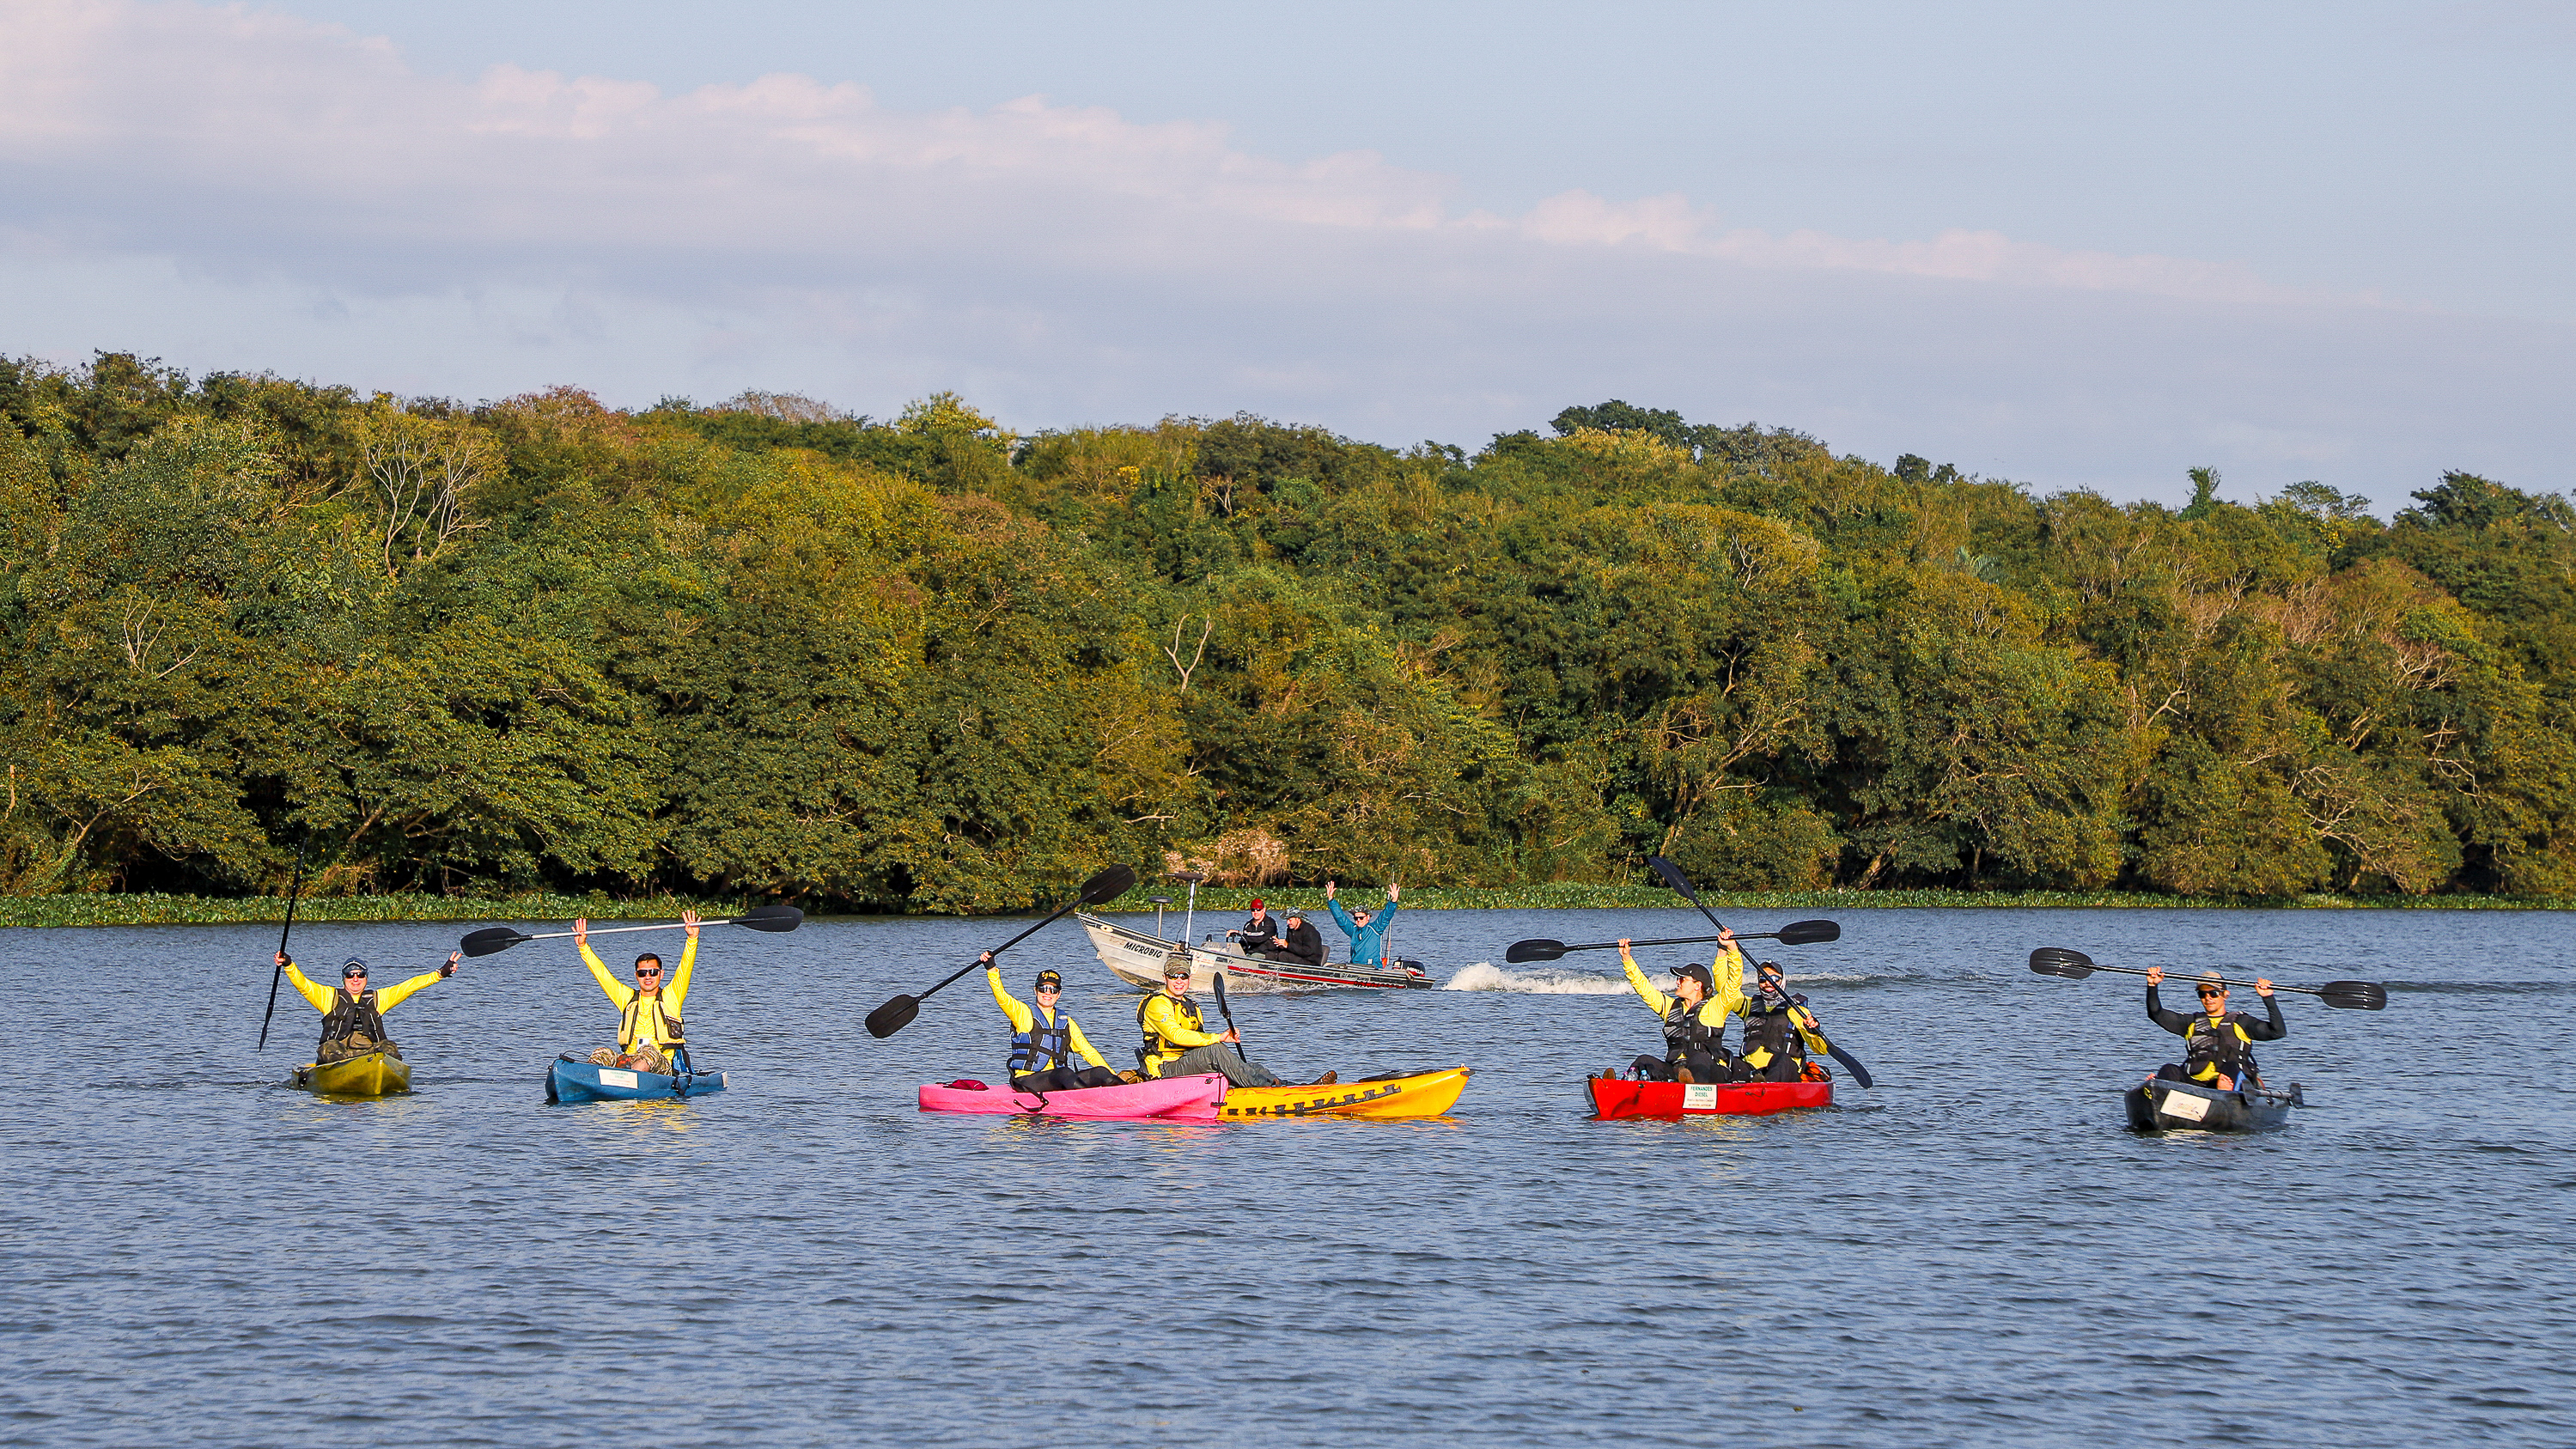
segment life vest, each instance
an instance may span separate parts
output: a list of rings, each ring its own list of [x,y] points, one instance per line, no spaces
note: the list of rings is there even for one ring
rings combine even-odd
[[[622,1011],[619,1041],[622,1050],[631,1050],[642,1036],[642,1028],[651,1027],[651,1044],[665,1050],[685,1044],[684,1025],[679,1015],[665,1007],[659,994],[649,997],[639,990],[628,1001]],[[650,1016],[644,1016],[649,1004]]]
[[[335,989],[335,1002],[323,1019],[321,1041],[324,1045],[337,1044],[371,1049],[385,1045],[388,1039],[383,1020],[376,1004],[376,993],[372,988],[354,997],[342,986]],[[352,1037],[364,1037],[363,1044],[353,1043]]]
[[[1072,1020],[1068,1014],[1058,1011],[1052,1024],[1048,1023],[1040,1012],[1032,1009],[1030,1029],[1014,1033],[1007,1069],[1014,1074],[1024,1074],[1055,1069],[1068,1065],[1071,1051],[1070,1042]]]
[[[1802,1063],[1806,1057],[1806,1046],[1793,1017],[1793,1003],[1783,1002],[1775,1009],[1767,1009],[1758,995],[1747,1008],[1742,1059],[1756,1069],[1768,1066],[1776,1054],[1783,1054]]]
[[[1713,1027],[1701,1021],[1701,1014],[1712,1004],[1705,1000],[1695,1006],[1686,1004],[1676,995],[1670,1001],[1663,1018],[1662,1030],[1667,1043],[1667,1059],[1676,1061],[1692,1052],[1722,1054],[1722,1024]]]
[[[2208,1081],[2223,1073],[2234,1078],[2259,1075],[2251,1049],[2251,1037],[2242,1029],[2243,1013],[2230,1012],[2214,1023],[2205,1012],[2192,1017],[2185,1035],[2187,1073],[2194,1081]]]
[[[1196,1002],[1185,996],[1173,999],[1167,991],[1146,997],[1137,1010],[1137,1021],[1144,1043],[1140,1055],[1156,1076],[1162,1063],[1192,1049],[1163,1037],[1147,1024],[1147,1012],[1157,998],[1169,1000],[1182,1025],[1191,1031],[1204,1031],[1201,1014]]]

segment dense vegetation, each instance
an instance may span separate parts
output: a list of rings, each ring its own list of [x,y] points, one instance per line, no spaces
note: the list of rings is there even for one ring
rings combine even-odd
[[[2129,889],[2179,895],[2576,894],[2576,514],[2565,501],[2452,472],[2386,525],[2328,486],[2304,483],[2254,507],[2219,499],[2212,474],[2181,511],[1972,478],[1908,455],[1887,470],[1786,430],[1712,427],[1613,401],[1488,445],[1396,451],[1250,417],[1014,436],[945,394],[880,424],[778,396],[620,413],[570,389],[473,407],[101,356],[84,370],[0,363],[0,892],[277,891],[303,848],[322,890],[792,896],[823,908],[1016,909],[1109,859],[1206,858],[1228,878],[1506,884],[1629,880],[1658,851],[1717,889]]]

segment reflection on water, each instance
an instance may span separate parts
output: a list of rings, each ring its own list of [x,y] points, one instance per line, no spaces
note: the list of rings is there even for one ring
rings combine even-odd
[[[1879,1090],[1838,1083],[1835,1109],[1773,1117],[1591,1122],[1582,1077],[1657,1046],[1657,1024],[1614,975],[1492,965],[1509,940],[1691,934],[1695,914],[1408,912],[1407,943],[1453,991],[1248,995],[1233,1007],[1257,1054],[1289,1076],[1464,1063],[1478,1069],[1451,1118],[1413,1123],[1320,1118],[1199,1125],[923,1115],[920,1082],[997,1074],[1007,1032],[987,996],[952,988],[886,1042],[857,1029],[868,1006],[938,978],[1017,926],[991,922],[817,922],[791,937],[710,936],[691,995],[692,1042],[728,1090],[690,1102],[545,1104],[544,1065],[614,1023],[585,970],[539,943],[405,1005],[410,1097],[327,1102],[281,1085],[309,1042],[252,1053],[273,928],[0,933],[17,1052],[72,1088],[26,1092],[0,1122],[15,1211],[0,1218],[0,1331],[11,1336],[0,1444],[586,1445],[627,1440],[744,1444],[1235,1443],[1262,1445],[1881,1443],[2576,1443],[2567,1157],[2576,1093],[2551,1066],[2576,1044],[2554,1001],[2576,990],[2567,917],[2510,913],[1850,912],[1840,943],[1777,953]],[[2319,1104],[2267,1136],[2131,1136],[2117,1094],[2171,1054],[2130,980],[2035,978],[2023,960],[2037,943],[2182,970],[2219,958],[2295,981],[2381,976],[2386,962],[2437,960],[2467,985],[2397,986],[2385,1014],[2286,1004],[2293,1031],[2263,1061]],[[1113,1059],[1132,1043],[1134,1002],[1068,926],[1013,951],[1010,970],[1064,969],[1070,1007]],[[322,926],[307,951],[436,960],[459,928]],[[101,996],[96,973],[130,959],[160,962],[156,994]]]

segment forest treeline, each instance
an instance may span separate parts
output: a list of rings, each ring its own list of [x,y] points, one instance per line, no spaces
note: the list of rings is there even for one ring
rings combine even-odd
[[[673,892],[791,898],[829,909],[1001,910],[1029,906],[1106,860],[1206,859],[1230,879],[1475,884],[1632,880],[1660,852],[1714,888],[2136,889],[2189,895],[2576,894],[2576,513],[2565,500],[2451,472],[2384,525],[2357,499],[2309,482],[2252,505],[2221,499],[2209,473],[2181,510],[1981,479],[1910,456],[1882,468],[1790,430],[1713,426],[1613,401],[1485,446],[1389,449],[1248,416],[1014,435],[947,394],[879,422],[778,395],[618,412],[570,388],[473,407],[102,355],[84,369],[0,361],[0,892],[281,890],[300,853],[320,890]]]

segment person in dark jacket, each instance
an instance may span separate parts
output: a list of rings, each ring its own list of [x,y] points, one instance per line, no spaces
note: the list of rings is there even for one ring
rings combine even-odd
[[[1279,923],[1267,914],[1264,902],[1258,897],[1251,901],[1251,916],[1242,926],[1227,934],[1238,942],[1246,956],[1270,956],[1276,958],[1280,935]]]
[[[1326,963],[1326,948],[1318,929],[1305,918],[1301,910],[1291,909],[1284,918],[1285,930],[1278,945],[1265,954],[1285,964],[1318,967]]]
[[[2150,968],[2145,979],[2147,1015],[2160,1027],[2185,1039],[2185,1062],[2161,1066],[2155,1078],[2196,1082],[2223,1090],[2234,1090],[2242,1080],[2260,1086],[2259,1068],[2251,1048],[2252,1042],[2283,1039],[2287,1033],[2286,1022],[2269,979],[2257,979],[2255,989],[2267,1009],[2265,1021],[2227,1008],[2228,987],[2215,972],[2204,974],[2196,986],[2201,1011],[2187,1015],[2162,1008],[2158,988],[2164,974],[2161,968]]]

